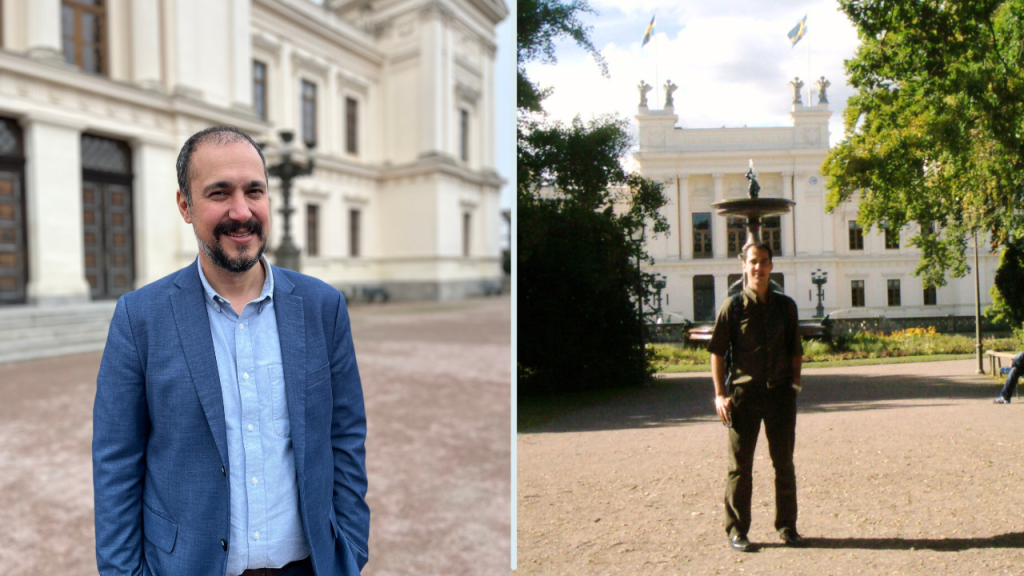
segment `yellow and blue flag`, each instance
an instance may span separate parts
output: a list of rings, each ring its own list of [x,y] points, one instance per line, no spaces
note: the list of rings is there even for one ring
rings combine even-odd
[[[788,34],[792,46],[794,46],[805,36],[807,29],[807,17],[806,14]]]
[[[655,21],[656,15],[652,16],[652,20],[646,30],[642,43],[642,47],[646,45],[650,40],[654,32],[655,26]]]

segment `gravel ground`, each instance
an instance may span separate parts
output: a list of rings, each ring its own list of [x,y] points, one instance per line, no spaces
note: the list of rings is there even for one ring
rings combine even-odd
[[[455,302],[358,306],[351,309],[353,332],[368,414],[367,461],[371,515],[370,560],[363,575],[476,575],[508,572],[510,553],[510,299],[506,297]],[[95,575],[91,459],[91,414],[100,353],[0,365],[0,575]]]
[[[801,532],[810,542],[810,549],[783,548],[772,526],[774,514],[773,473],[762,431],[755,459],[752,540],[764,546],[754,555],[729,550],[721,519],[726,467],[726,432],[714,415],[710,373],[672,375],[623,400],[574,413],[518,435],[518,573],[543,575],[682,574],[835,574],[977,575],[1024,574],[1024,404],[992,405],[1001,383],[987,376],[974,376],[974,360],[806,370],[798,415],[796,456]]]

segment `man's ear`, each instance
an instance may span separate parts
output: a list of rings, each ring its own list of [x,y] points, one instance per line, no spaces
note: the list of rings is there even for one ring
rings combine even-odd
[[[176,204],[183,219],[186,224],[192,224],[192,216],[190,207],[187,199],[181,191],[182,190],[176,190]]]

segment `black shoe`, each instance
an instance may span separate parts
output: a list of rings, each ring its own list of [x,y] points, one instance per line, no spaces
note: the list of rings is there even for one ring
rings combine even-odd
[[[755,546],[749,541],[745,535],[736,535],[729,538],[729,544],[732,549],[741,552],[751,552],[755,550]]]
[[[1001,397],[997,397],[993,402],[995,404],[1009,404],[1011,403],[1009,399],[1006,399]]]
[[[785,545],[791,547],[806,547],[807,544],[804,538],[794,529],[782,531],[781,536]]]

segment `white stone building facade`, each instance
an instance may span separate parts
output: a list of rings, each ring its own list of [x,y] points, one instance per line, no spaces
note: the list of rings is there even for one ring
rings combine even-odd
[[[502,0],[259,0],[6,0],[0,10],[0,304],[73,302],[113,298],[183,267],[195,258],[197,247],[191,228],[182,222],[175,205],[175,160],[181,145],[194,132],[215,124],[235,125],[266,143],[270,161],[282,130],[294,131],[298,155],[315,159],[315,173],[296,181],[292,196],[292,235],[302,254],[302,270],[352,294],[360,287],[384,287],[397,298],[451,299],[476,294],[500,279],[501,212],[494,149],[494,26],[509,14]],[[271,179],[274,230],[268,246],[277,246],[283,227],[279,183]]]
[[[797,303],[801,320],[813,317],[819,299],[811,274],[819,270],[827,273],[823,302],[824,312],[838,318],[973,316],[975,307],[975,278],[973,272],[963,279],[947,278],[948,285],[927,292],[914,272],[921,254],[908,243],[918,229],[904,228],[897,237],[876,229],[869,231],[856,228],[857,201],[846,202],[831,213],[825,212],[826,190],[821,168],[829,149],[828,121],[832,114],[826,101],[815,105],[793,104],[791,110],[792,127],[754,128],[686,129],[677,127],[679,119],[672,106],[657,110],[638,108],[639,150],[633,155],[644,176],[664,183],[668,204],[662,209],[671,232],[648,239],[646,246],[655,263],[648,271],[663,275],[666,285],[661,294],[665,322],[710,321],[728,296],[728,287],[741,276],[741,264],[735,254],[742,246],[746,233],[729,227],[726,218],[717,215],[710,204],[719,200],[746,197],[748,161],[753,160],[763,196],[795,200],[795,209],[762,230],[775,251],[773,277]],[[980,266],[981,309],[991,304],[990,290],[1000,257],[981,243]],[[968,261],[973,265],[973,250]]]

